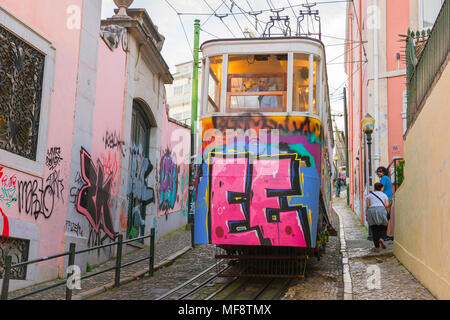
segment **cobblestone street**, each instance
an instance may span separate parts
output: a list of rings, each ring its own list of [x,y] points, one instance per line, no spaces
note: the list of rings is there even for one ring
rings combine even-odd
[[[333,201],[334,211],[340,216],[344,230],[339,230],[344,232],[346,247],[346,251],[343,257],[348,259],[348,263],[351,283],[349,283],[351,290],[351,294],[347,297],[356,300],[431,300],[435,299],[426,288],[421,285],[397,259],[393,254],[393,241],[386,241],[387,248],[382,250],[378,253],[372,253],[373,241],[367,240],[368,232],[364,227],[360,226],[359,219],[347,206],[345,198],[340,198]]]
[[[343,273],[343,268],[340,237],[330,237],[325,254],[319,261],[313,257],[308,260],[305,278],[294,280],[284,295],[283,300],[340,300],[344,299],[365,300],[431,300],[435,298],[398,262],[392,252],[392,242],[387,242],[387,248],[376,254],[371,252],[373,243],[367,239],[367,230],[360,225],[356,215],[346,206],[344,198],[334,199],[334,206],[333,225],[337,230],[342,222],[346,245],[346,251],[343,255],[347,257],[351,281],[350,286],[352,295],[344,295],[345,277]],[[159,269],[152,278],[146,277],[89,298],[96,300],[120,300],[124,299],[139,300],[154,299],[191,278],[207,267],[215,263],[214,254],[215,248],[210,245],[202,245],[190,250],[167,267]]]
[[[199,245],[189,251],[173,262],[170,266],[161,269],[156,272],[153,277],[146,276],[141,279],[129,283],[92,297],[91,299],[100,300],[153,300],[188,280],[216,262],[214,255],[215,246],[209,245]]]
[[[360,226],[358,218],[346,205],[345,198],[334,199],[333,226],[339,231],[338,236],[329,238],[325,253],[319,261],[314,256],[308,259],[305,277],[293,280],[281,300],[342,300],[346,299],[361,300],[432,300],[436,299],[399,262],[393,254],[393,241],[386,242],[388,248],[378,253],[372,253],[373,242],[366,239],[368,235],[366,228]],[[131,278],[118,288],[106,285],[113,280],[113,271],[83,280],[82,285],[83,289],[74,291],[74,299],[107,300],[153,300],[188,280],[216,262],[214,256],[216,248],[212,245],[200,245],[190,249],[190,231],[183,228],[161,238],[156,245],[155,254],[155,263],[160,266],[151,278],[145,272],[148,265],[145,261],[122,270],[122,279]],[[46,300],[64,299],[65,286],[56,289],[45,291],[26,298]],[[148,255],[148,248],[144,248],[127,255],[125,261],[135,260]],[[11,298],[31,289],[12,292]],[[105,268],[115,264],[113,260],[99,267]],[[38,284],[33,289],[43,286]]]

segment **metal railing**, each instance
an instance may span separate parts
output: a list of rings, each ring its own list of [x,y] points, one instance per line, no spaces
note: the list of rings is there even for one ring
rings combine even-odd
[[[423,106],[425,98],[433,84],[435,78],[443,64],[446,60],[450,50],[450,1],[446,0],[442,6],[434,25],[426,40],[424,31],[421,38],[421,33],[409,30],[406,39],[407,82],[407,127],[410,128],[417,114]],[[418,60],[416,58],[416,44],[421,42],[426,42]]]
[[[395,195],[395,193],[402,183],[404,179],[404,175],[403,171],[405,160],[402,158],[394,158],[387,168],[387,169],[389,173],[392,165],[393,167],[393,172],[394,176],[392,180],[392,173],[391,176],[391,180],[393,184],[393,195]]]
[[[153,227],[150,234],[148,235],[123,241],[123,235],[118,235],[118,241],[78,251],[75,251],[76,247],[74,243],[70,243],[69,251],[60,254],[23,262],[12,264],[12,257],[8,255],[5,258],[5,266],[1,294],[1,300],[8,300],[9,282],[12,269],[22,267],[31,264],[68,256],[68,266],[74,265],[76,255],[112,246],[117,246],[116,261],[115,266],[111,267],[89,274],[80,277],[79,281],[85,279],[110,271],[115,270],[114,283],[114,287],[119,287],[120,283],[120,273],[122,268],[147,260],[149,260],[149,275],[153,277],[154,269],[155,230]],[[150,238],[149,256],[142,258],[123,264],[122,263],[122,249],[124,244],[142,240],[148,238]],[[65,295],[67,301],[72,299],[72,289],[67,284],[74,272],[71,272],[71,274],[67,274],[67,279],[59,281],[55,283],[45,287],[14,297],[9,300],[16,300],[63,285],[67,285]]]

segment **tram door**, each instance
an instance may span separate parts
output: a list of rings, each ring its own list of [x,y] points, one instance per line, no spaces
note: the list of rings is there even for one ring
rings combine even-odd
[[[144,235],[145,229],[145,213],[146,205],[154,200],[153,190],[147,187],[147,179],[148,173],[152,170],[149,158],[149,147],[150,125],[139,105],[135,103],[133,106],[132,123],[132,128],[130,166],[130,177],[129,182],[128,205],[127,238],[136,238]],[[153,194],[149,194],[150,189]]]

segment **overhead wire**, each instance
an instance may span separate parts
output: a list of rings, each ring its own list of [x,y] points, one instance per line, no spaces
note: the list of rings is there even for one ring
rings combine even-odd
[[[327,65],[341,57],[347,54],[349,50],[347,48],[344,52],[344,53],[341,54],[326,62],[327,64]],[[357,48],[362,44],[358,42],[356,45],[352,46],[351,50],[357,49]]]
[[[209,32],[205,30],[201,27],[200,26],[200,31],[201,31],[214,37],[217,39],[220,39],[220,37]]]
[[[172,6],[168,0],[165,0],[166,3],[176,12],[182,27],[186,40],[190,49],[190,52],[192,55],[194,59],[194,55],[193,50],[188,38],[187,33],[185,29],[184,25],[180,16],[179,13],[174,6]]]
[[[215,12],[217,12],[223,4],[222,2],[217,8],[215,11],[214,9],[212,14],[208,14],[207,13],[208,17],[201,25],[202,26],[207,23],[210,18],[213,17]]]
[[[355,74],[358,70],[359,72],[360,66],[359,64],[357,68],[350,76],[348,76],[346,80],[339,85],[330,95],[332,95],[338,91],[336,90],[338,90],[352,77],[353,77],[354,73]],[[363,62],[366,63],[368,62]]]
[[[222,3],[226,5],[225,6],[230,10],[230,12],[239,28],[241,31],[244,37],[245,37],[245,35],[244,31],[237,20],[235,15],[234,15],[232,11],[232,6],[231,8],[226,4],[225,0],[222,0]],[[234,3],[233,0],[232,3]]]
[[[212,8],[206,0],[203,0],[208,7],[212,10],[214,15],[221,20],[221,21],[232,35],[235,39],[236,38],[235,34],[232,31],[228,26],[222,19],[228,16],[228,14],[221,16]]]
[[[248,16],[248,13],[245,12],[242,7],[239,6],[234,0],[230,0],[243,14],[244,12],[244,16],[250,24],[251,25],[253,24],[252,21],[251,22]],[[261,36],[261,34],[257,29],[257,24],[255,27],[255,31],[258,32],[258,35]],[[253,12],[253,10],[250,5],[250,8]],[[247,2],[249,5],[248,0],[247,1]]]
[[[351,0],[339,0],[335,1],[330,1],[320,2],[316,2],[316,5],[328,4],[339,3],[347,3],[353,1]],[[269,9],[263,10],[259,10],[263,13],[268,12],[274,10],[284,10],[290,8],[288,7],[280,7],[276,8]],[[204,13],[197,13],[191,12],[189,13],[181,13],[181,15],[208,15],[210,14]],[[237,13],[232,13],[238,15],[245,14],[249,14],[252,12],[243,13],[235,12]],[[301,4],[297,5],[292,5],[292,8],[298,7],[303,5],[304,4]]]
[[[359,21],[358,14],[355,7],[354,0],[351,0],[352,5],[356,16],[356,18],[360,39],[361,43],[363,38],[362,36],[361,25],[360,27]],[[364,46],[362,46],[363,51],[366,61],[367,59],[367,57]]]

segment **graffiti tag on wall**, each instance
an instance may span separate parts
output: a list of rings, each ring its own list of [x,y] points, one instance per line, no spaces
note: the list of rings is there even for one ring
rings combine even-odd
[[[9,176],[5,173],[3,171],[3,167],[0,167],[0,202],[4,202],[8,208],[9,206],[10,208],[11,203],[17,200],[16,195],[15,197],[17,183],[17,179],[16,175]]]
[[[133,146],[131,149],[131,157],[129,187],[128,185],[129,193],[129,197],[131,212],[128,219],[129,236],[132,238],[143,234],[143,228],[145,224],[145,206],[155,201],[155,196],[154,189],[148,186],[148,182],[147,180],[150,174],[153,170],[153,166],[148,158],[144,156],[143,150],[141,146]]]
[[[47,150],[46,161],[46,166],[51,170],[55,169],[61,162],[63,159],[61,156],[61,148],[59,147],[52,147]]]
[[[160,188],[159,209],[167,212],[169,209],[173,209],[176,201],[178,185],[178,178],[179,168],[177,167],[176,156],[167,148],[161,159],[160,166]]]
[[[89,153],[82,147],[80,152],[81,168],[81,174],[85,183],[81,188],[78,195],[77,204],[77,211],[82,214],[85,215],[93,229],[97,233],[99,233],[101,227],[110,239],[114,239],[118,234],[114,232],[108,200],[109,200],[112,181],[112,175],[106,176],[102,164],[100,160],[97,160],[97,166],[95,166]]]
[[[116,149],[120,151],[123,157],[124,155],[125,157],[124,148],[125,143],[124,141],[120,139],[120,132],[118,135],[115,130],[111,132],[107,130],[103,138],[101,139],[103,140],[105,149]]]

